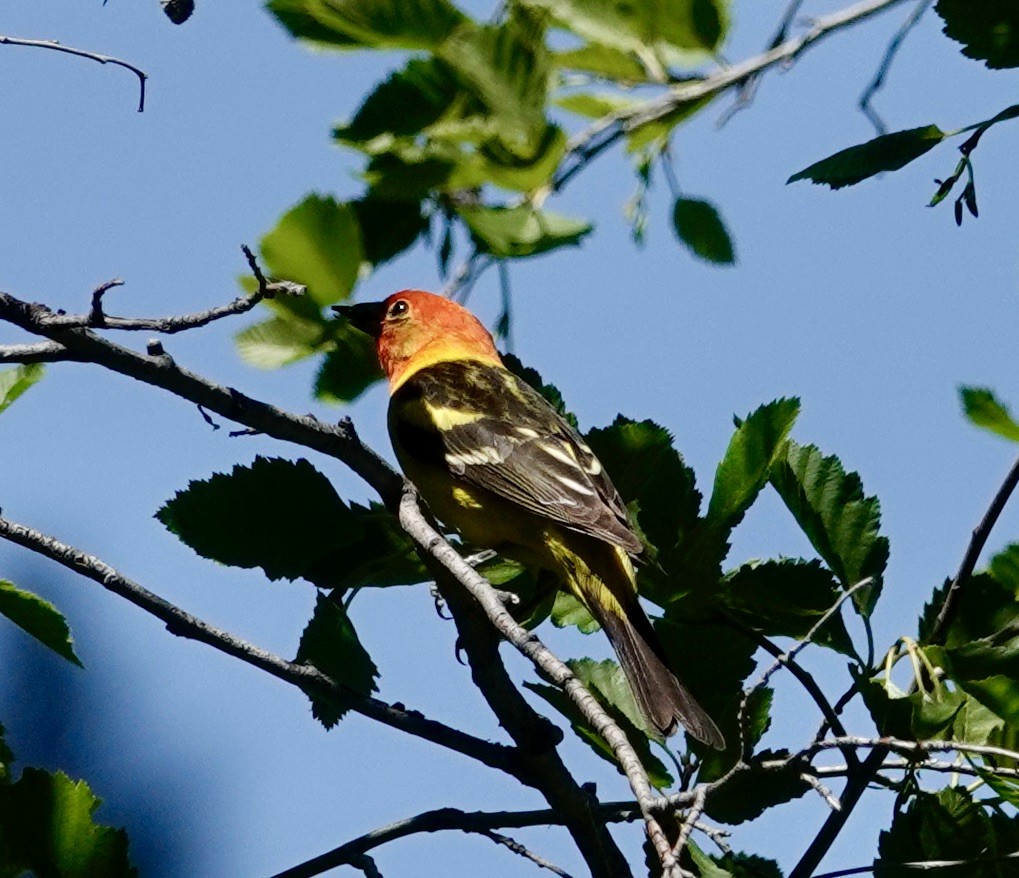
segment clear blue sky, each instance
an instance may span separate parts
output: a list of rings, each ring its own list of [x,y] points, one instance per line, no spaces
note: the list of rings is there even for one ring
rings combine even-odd
[[[958,383],[988,384],[1019,406],[1014,340],[1017,310],[1015,131],[1005,125],[986,136],[975,157],[982,217],[956,229],[949,205],[927,210],[933,179],[951,172],[954,147],[938,148],[902,172],[840,193],[783,181],[806,164],[873,134],[854,104],[906,7],[817,47],[788,72],[768,76],[753,106],[717,131],[722,104],[679,132],[675,147],[681,186],[721,207],[737,243],[739,267],[722,271],[696,262],[673,241],[664,186],[655,187],[647,247],[634,248],[620,210],[634,184],[624,156],[602,157],[554,206],[598,223],[585,248],[513,266],[516,352],[560,387],[585,427],[607,424],[617,412],[666,424],[706,485],[729,437],[732,417],[783,394],[804,400],[795,436],[839,455],[881,499],[893,556],[876,624],[878,645],[912,632],[924,597],[956,568],[970,533],[1010,462],[1011,448],[963,423],[957,400]],[[192,22],[174,29],[152,1],[6,0],[0,32],[55,40],[129,59],[150,73],[148,109],[136,114],[137,80],[123,70],[35,49],[0,46],[0,289],[71,310],[84,310],[93,286],[116,275],[128,282],[107,299],[114,313],[177,314],[227,301],[236,294],[243,242],[255,244],[280,213],[311,190],[349,197],[358,191],[356,159],[330,145],[329,131],[397,58],[311,52],[291,42],[258,4],[202,0]],[[204,647],[174,638],[140,611],[26,552],[0,543],[0,574],[47,597],[68,615],[86,671],[70,667],[0,620],[1,720],[22,763],[59,767],[88,780],[103,799],[102,820],[129,828],[134,856],[146,876],[257,876],[280,870],[381,824],[441,805],[489,809],[537,807],[537,798],[461,759],[352,716],[326,734],[299,692]],[[266,648],[291,656],[315,598],[312,589],[202,562],[151,518],[161,503],[189,481],[263,454],[294,456],[299,450],[258,437],[237,439],[210,430],[192,406],[90,366],[60,365],[3,417],[0,432],[0,504],[6,514],[96,554],[171,601]],[[382,695],[488,738],[500,734],[453,657],[453,630],[436,616],[425,588],[362,593],[354,604],[354,621],[382,671]],[[930,15],[908,42],[877,102],[892,129],[933,123],[952,129],[989,116],[1015,101],[1016,72],[992,73],[959,55]],[[340,416],[309,398],[313,363],[267,374],[241,364],[230,341],[245,319],[168,340],[167,350],[189,367],[294,411]],[[400,841],[377,855],[382,874],[531,876],[534,867],[481,839],[445,835]],[[826,813],[813,796],[733,832],[733,845],[792,864]],[[809,551],[776,501],[768,496],[739,530],[730,560]],[[825,864],[829,869],[866,863],[892,800],[874,793]],[[433,256],[420,248],[362,283],[360,297],[377,299],[403,286],[438,287]],[[785,2],[737,2],[736,33],[725,55],[734,61],[764,46]],[[781,688],[770,743],[804,743],[815,722],[787,680]],[[568,762],[610,798],[627,795],[624,780],[575,744]],[[388,454],[380,389],[350,410],[364,438]],[[532,830],[519,836],[570,871],[582,871],[559,830]],[[602,640],[549,629],[540,632],[563,654],[607,654]],[[364,499],[368,492],[335,461],[315,459],[347,498]],[[495,274],[483,279],[471,301],[488,320],[499,310]],[[1019,507],[1007,512],[990,542],[995,549],[1019,535]],[[832,691],[846,684],[838,661],[814,663]],[[618,834],[638,862],[639,831],[625,826]],[[807,15],[838,8],[826,2],[804,4]]]

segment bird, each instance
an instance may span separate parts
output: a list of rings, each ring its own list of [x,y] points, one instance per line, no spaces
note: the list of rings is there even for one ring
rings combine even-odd
[[[609,638],[647,727],[667,738],[682,726],[695,739],[721,750],[726,745],[717,725],[672,671],[658,636],[639,603],[634,563],[644,550],[624,504],[600,461],[573,427],[539,393],[505,366],[490,333],[469,310],[448,298],[421,290],[402,290],[379,302],[333,306],[352,326],[374,337],[379,362],[389,384],[388,429],[398,463],[434,515],[473,546],[494,551],[533,569],[550,573],[591,612]]]

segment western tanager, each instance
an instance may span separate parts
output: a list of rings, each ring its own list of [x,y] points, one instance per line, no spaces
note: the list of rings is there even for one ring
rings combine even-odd
[[[396,293],[382,302],[336,307],[353,325],[377,339],[377,352],[390,386],[388,428],[399,463],[437,518],[456,529],[465,540],[479,547],[493,549],[528,566],[552,572],[592,613],[609,637],[641,711],[652,728],[671,736],[680,724],[697,739],[720,749],[725,745],[718,727],[671,672],[657,636],[639,603],[632,561],[644,548],[630,524],[626,508],[598,459],[574,429],[534,390],[505,367],[486,328],[468,310],[444,297],[413,289]]]

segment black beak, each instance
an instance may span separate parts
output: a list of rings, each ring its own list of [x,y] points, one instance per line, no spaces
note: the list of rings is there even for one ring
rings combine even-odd
[[[385,315],[385,302],[374,302],[352,305],[336,305],[331,307],[334,312],[346,318],[353,327],[377,339],[381,330],[381,325]]]

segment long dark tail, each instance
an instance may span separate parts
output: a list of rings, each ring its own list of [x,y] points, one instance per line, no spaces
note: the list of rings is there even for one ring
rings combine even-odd
[[[638,601],[631,564],[622,551],[602,543],[614,555],[600,570],[572,570],[571,585],[604,629],[616,653],[641,712],[650,725],[666,736],[673,735],[681,724],[695,739],[717,749],[724,749],[725,741],[718,727],[669,668],[659,639]]]

